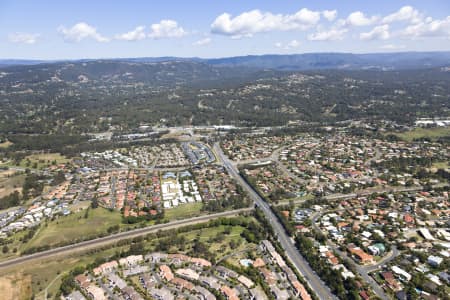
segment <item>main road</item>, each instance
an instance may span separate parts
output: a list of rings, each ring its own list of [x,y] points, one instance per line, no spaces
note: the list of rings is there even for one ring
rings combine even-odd
[[[331,293],[328,287],[311,268],[295,246],[291,239],[287,234],[278,219],[272,211],[270,207],[240,175],[236,167],[224,154],[218,143],[214,143],[214,152],[219,156],[228,172],[248,193],[255,203],[257,207],[262,210],[275,232],[281,245],[285,251],[288,258],[294,265],[298,271],[304,278],[310,287],[320,299],[337,299],[337,297]]]
[[[174,221],[167,223],[155,225],[123,232],[107,236],[78,243],[52,249],[0,262],[0,272],[4,269],[36,260],[51,258],[57,255],[64,255],[80,251],[84,251],[106,245],[122,240],[136,237],[161,230],[167,230],[176,228],[205,222],[222,217],[227,217],[236,215],[253,210],[253,207],[241,209],[206,215],[192,218]]]

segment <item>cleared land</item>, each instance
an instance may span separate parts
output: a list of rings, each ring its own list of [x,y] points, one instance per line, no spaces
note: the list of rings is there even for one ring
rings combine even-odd
[[[442,169],[446,169],[450,168],[450,162],[435,162],[437,163],[433,163],[433,167],[435,168]]]
[[[13,143],[9,141],[5,141],[5,142],[0,143],[0,148],[7,148],[13,144]]]
[[[164,210],[164,215],[165,219],[167,219],[171,221],[174,220],[188,218],[197,216],[201,215],[201,209],[203,205],[201,202],[197,202],[193,203],[183,204],[177,207],[172,208]]]
[[[449,137],[450,135],[450,127],[439,127],[437,128],[416,128],[410,131],[399,133],[395,133],[395,136],[396,135],[403,140],[408,141],[413,141],[415,139],[425,138],[429,138],[433,140],[435,140],[441,137]]]
[[[190,232],[185,235],[186,241],[194,241],[198,236],[200,241],[210,244],[209,250],[216,253],[220,254],[218,258],[220,259],[220,256],[226,255],[232,252],[244,250],[247,243],[239,243],[244,239],[239,235],[243,232],[244,228],[240,226],[225,226],[221,225],[221,226],[214,227],[196,231]],[[229,245],[230,241],[232,241],[239,245],[237,249],[231,249]],[[211,241],[214,240],[219,236],[223,237],[223,241],[219,242],[216,240],[216,242],[211,244]]]
[[[86,210],[65,217],[61,217],[53,221],[48,222],[48,225],[43,224],[35,236],[24,248],[25,249],[47,245],[54,245],[72,242],[79,240],[93,238],[97,237],[99,234],[106,233],[108,228],[114,225],[121,224],[121,216],[119,212],[115,211],[111,211],[101,208],[89,209],[88,216],[89,217],[85,218]]]
[[[1,298],[6,300],[7,299],[14,299],[21,300],[30,299],[31,291],[31,276],[19,273],[15,273],[17,274],[1,277],[0,278],[0,284]]]
[[[0,198],[8,195],[14,192],[15,191],[21,192],[23,183],[25,178],[25,174],[16,174],[16,171],[12,170],[6,170],[4,171],[0,171]]]
[[[86,206],[90,206],[88,202],[80,202],[74,209],[79,211],[68,216],[64,216],[42,224],[32,239],[26,243],[21,242],[21,238],[25,236],[28,231],[23,231],[18,233],[11,237],[13,242],[9,244],[10,251],[6,254],[0,253],[0,259],[16,257],[19,253],[34,247],[65,245],[71,243],[83,240],[93,239],[107,233],[108,230],[111,226],[118,225],[122,228],[138,227],[145,224],[143,223],[133,224],[128,225],[122,223],[122,216],[120,212],[112,211],[102,208],[93,209],[89,208],[86,219]],[[199,202],[197,203],[190,203],[171,209],[165,211],[165,219],[170,221],[194,217],[202,215],[201,209],[203,204]],[[155,221],[144,223],[150,225]],[[12,252],[14,248],[17,249],[17,253]]]
[[[33,262],[29,264],[10,269],[4,274],[0,274],[0,283],[3,281],[7,282],[12,282],[14,288],[21,292],[22,296],[21,298],[13,297],[9,298],[2,295],[2,299],[8,300],[23,299],[31,299],[34,294],[35,298],[44,300],[44,289],[60,274],[71,270],[78,266],[85,266],[95,261],[96,258],[108,257],[114,254],[116,250],[114,247],[109,249],[97,252],[87,252],[84,254],[76,256],[62,257],[56,257],[49,260],[38,262]],[[49,295],[53,297],[58,290],[61,283],[61,275],[50,287],[48,291]],[[4,292],[1,288],[0,291]]]

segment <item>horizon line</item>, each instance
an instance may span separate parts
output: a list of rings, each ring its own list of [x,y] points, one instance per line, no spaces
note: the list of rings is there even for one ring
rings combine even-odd
[[[382,54],[395,54],[418,53],[450,53],[450,50],[436,50],[428,51],[407,50],[403,51],[391,51],[369,52],[332,52],[328,51],[320,52],[284,53],[249,54],[238,55],[230,56],[210,57],[190,56],[141,56],[109,57],[98,57],[70,58],[57,58],[53,59],[39,58],[0,58],[0,61],[30,61],[53,62],[70,61],[93,60],[106,60],[137,59],[152,58],[157,59],[157,58],[180,59],[198,59],[202,60],[221,59],[241,57],[262,56],[293,56],[297,55],[318,54],[346,54],[359,55]]]

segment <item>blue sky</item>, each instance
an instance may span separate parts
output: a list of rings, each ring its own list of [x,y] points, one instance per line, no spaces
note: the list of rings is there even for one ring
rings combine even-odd
[[[10,1],[0,0],[0,58],[58,59],[170,56],[191,57],[218,57],[256,54],[324,52],[351,52],[356,53],[410,51],[450,51],[450,0],[407,1],[383,0],[373,1],[355,0],[331,1],[274,1],[172,1],[108,1],[104,0],[88,1],[44,1],[18,0]]]

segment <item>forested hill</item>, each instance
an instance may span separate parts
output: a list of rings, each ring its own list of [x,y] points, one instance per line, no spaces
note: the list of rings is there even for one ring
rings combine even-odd
[[[313,53],[282,55],[254,55],[231,57],[208,59],[197,58],[161,57],[122,58],[103,60],[104,62],[108,61],[134,63],[188,62],[195,63],[202,63],[213,66],[242,67],[247,67],[261,69],[286,70],[308,70],[331,69],[358,70],[365,70],[369,69],[380,70],[392,70],[423,69],[450,66],[450,52],[400,52],[396,53],[373,53],[363,54],[341,53]],[[45,64],[50,63],[42,60],[28,60],[0,59],[0,66]],[[65,63],[74,64],[101,61],[95,59],[87,60],[59,61],[59,63]]]
[[[363,54],[339,53],[310,53],[304,54],[282,55],[244,56],[208,60],[208,64],[223,66],[240,66],[275,69],[280,70],[308,70],[331,69],[356,70],[395,70],[422,69],[438,67],[450,66],[450,52],[404,52],[400,53],[385,53]]]
[[[142,84],[153,87],[173,87],[181,85],[210,82],[221,79],[221,81],[246,79],[273,75],[272,71],[260,72],[254,68],[244,67],[216,67],[203,62],[169,60],[160,62],[134,62],[114,60],[93,60],[91,61],[61,62],[26,65],[17,65],[0,68],[0,87],[7,89],[12,86],[21,85],[46,83],[51,84],[109,84]]]
[[[384,120],[412,124],[418,117],[448,117],[450,113],[450,69],[444,67],[424,69],[385,71],[375,70],[321,70],[297,71],[263,70],[249,67],[215,66],[203,62],[181,61],[146,62],[100,61],[62,62],[0,68],[0,137],[7,136],[11,141],[14,135],[51,134],[57,136],[82,136],[87,133],[108,131],[121,132],[131,132],[141,124],[161,126],[232,124],[238,126],[263,126],[284,125],[291,121],[328,123],[359,119]]]

